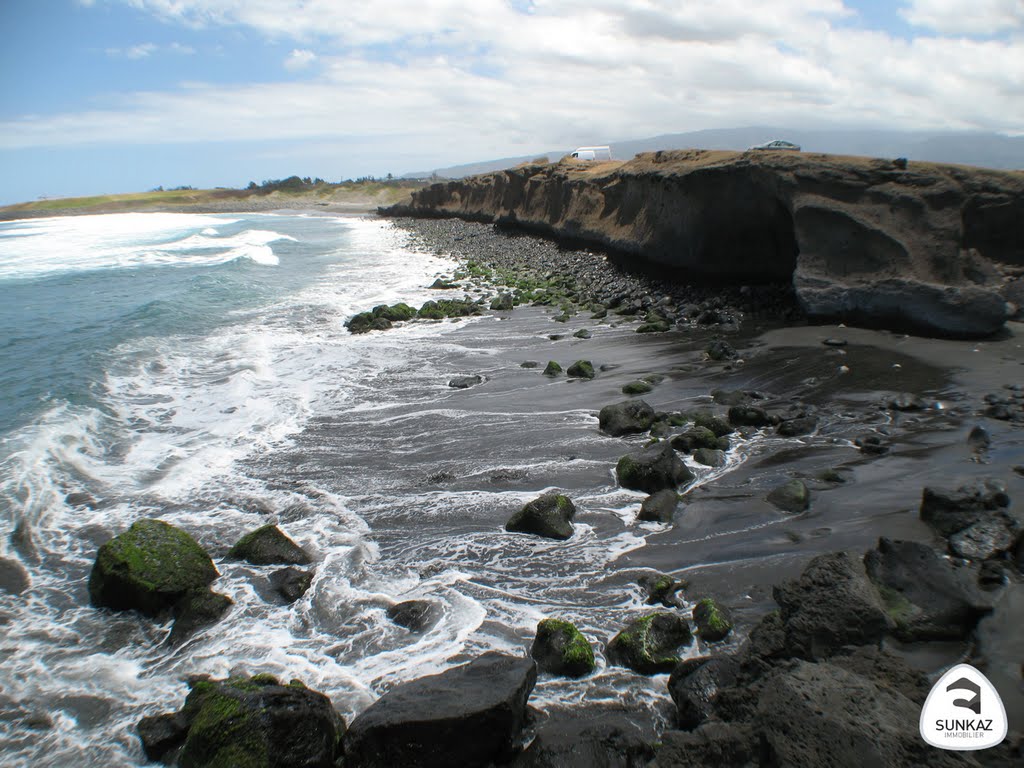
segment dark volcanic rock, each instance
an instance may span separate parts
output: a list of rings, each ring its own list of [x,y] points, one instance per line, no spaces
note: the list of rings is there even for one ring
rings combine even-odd
[[[731,424],[737,426],[747,426],[762,427],[770,424],[771,420],[766,412],[761,408],[748,405],[736,405],[729,408],[728,415],[728,419]]]
[[[390,606],[387,610],[387,617],[396,624],[417,633],[430,629],[440,619],[440,610],[434,602],[426,600],[409,600]]]
[[[537,670],[533,660],[491,652],[462,666],[396,686],[355,719],[345,737],[346,760],[359,768],[447,768],[451,766],[484,766],[513,757],[526,716],[526,703],[536,681]]]
[[[949,548],[952,553],[960,557],[973,560],[985,560],[1009,550],[1015,542],[1019,528],[1016,524],[1000,517],[975,523],[949,537]]]
[[[537,631],[530,653],[537,664],[539,671],[559,676],[578,677],[588,674],[594,670],[595,664],[593,650],[590,644],[571,622],[554,619],[545,619],[538,624]]]
[[[501,293],[490,302],[490,309],[493,311],[511,311],[514,307],[512,294],[507,293]]]
[[[610,663],[627,667],[641,674],[648,675],[669,672],[679,664],[678,649],[691,641],[692,637],[686,620],[676,614],[666,613],[655,613],[634,620],[608,643],[606,655]]]
[[[647,768],[708,768],[712,766],[726,768],[754,768],[761,766],[759,740],[748,726],[724,722],[711,721],[702,725],[692,732],[678,731],[666,731],[652,761]]]
[[[187,595],[204,591],[219,574],[208,554],[184,531],[159,520],[144,519],[136,522],[125,532],[107,542],[100,547],[89,581],[89,593],[93,605],[118,610],[137,610],[149,616],[157,616],[169,610]]]
[[[599,422],[601,430],[612,436],[620,436],[626,434],[647,432],[655,420],[655,413],[652,407],[643,400],[629,400],[620,403],[604,406],[599,413]]]
[[[289,603],[294,602],[302,597],[312,584],[313,572],[292,567],[288,567],[277,570],[269,576],[270,586],[283,598]]]
[[[926,544],[910,541],[895,541],[882,537],[876,548],[869,551],[864,558],[867,574],[877,586],[888,613],[895,624],[894,634],[904,640],[960,639],[968,636],[982,616],[990,610],[989,604],[948,561]]]
[[[646,603],[650,605],[660,604],[668,608],[678,608],[682,606],[676,594],[679,590],[686,589],[687,581],[678,581],[666,574],[642,575],[638,580],[638,584],[646,593]]]
[[[595,712],[589,707],[579,712],[572,710],[561,716],[556,715],[539,727],[536,736],[529,746],[512,764],[512,768],[644,768],[654,755],[654,732],[642,730],[628,711],[620,712]]]
[[[575,505],[569,498],[561,494],[548,493],[530,502],[510,518],[505,527],[510,532],[527,533],[554,539],[563,540],[570,538],[573,533],[572,521],[576,513]]]
[[[243,560],[255,565],[269,565],[273,564],[290,565],[306,565],[313,561],[308,553],[288,537],[276,526],[271,524],[262,527],[242,537],[226,554],[229,559]]]
[[[859,437],[854,440],[854,444],[859,448],[861,453],[868,455],[874,455],[879,456],[888,454],[891,449],[889,442],[881,436],[876,434],[870,434]]]
[[[812,559],[799,578],[774,587],[773,595],[781,610],[787,655],[811,659],[827,658],[843,646],[877,643],[885,635],[891,624],[877,593],[858,562],[844,552],[822,554]]]
[[[677,508],[680,502],[679,495],[673,489],[666,489],[656,492],[647,497],[641,504],[637,517],[638,521],[651,522],[670,523],[673,519]]]
[[[695,462],[704,466],[719,468],[726,464],[726,457],[724,451],[702,447],[695,450],[693,454],[693,458]]]
[[[550,377],[556,377],[563,372],[561,365],[554,361],[549,361],[544,369],[543,374]]]
[[[198,629],[215,623],[220,620],[234,603],[228,596],[213,592],[208,589],[202,589],[189,594],[177,603],[174,608],[175,621],[169,639],[170,644],[177,644],[185,640]]]
[[[706,448],[712,450],[728,450],[728,438],[716,436],[711,430],[704,427],[696,427],[671,438],[671,444],[674,449],[687,453],[700,448]]]
[[[136,727],[146,756],[151,761],[160,761],[173,750],[181,746],[184,742],[188,732],[189,724],[182,712],[143,717]]]
[[[271,768],[333,768],[338,752],[339,739],[344,730],[344,723],[323,694],[310,690],[297,681],[283,687],[271,675],[257,675],[250,678],[236,678],[224,681],[199,681],[194,684],[182,711],[190,727],[178,762],[184,768],[214,768],[220,766],[264,766]]]
[[[708,719],[714,713],[714,701],[720,689],[736,686],[739,670],[739,663],[727,656],[685,661],[671,673],[668,684],[669,692],[677,709],[677,718],[679,726],[685,729],[692,729]]]
[[[799,662],[791,672],[779,675],[764,687],[757,706],[756,725],[766,747],[766,764],[784,766],[831,766],[835,768],[860,768],[871,765],[908,768],[962,764],[959,758],[927,746],[919,736],[920,707],[898,691],[878,685],[831,663]]]
[[[567,376],[571,378],[593,379],[595,376],[595,371],[593,366],[590,361],[584,360],[580,360],[573,363],[566,371]]]
[[[805,511],[810,505],[810,492],[802,481],[794,479],[774,489],[767,495],[767,500],[780,510],[794,514]]]
[[[469,375],[467,376],[458,376],[451,379],[448,383],[449,387],[457,389],[466,389],[481,384],[484,380],[483,376],[477,375]]]
[[[727,342],[720,340],[715,340],[709,344],[705,351],[710,359],[715,361],[732,360],[737,358],[738,354],[734,348]]]
[[[96,509],[98,503],[91,493],[80,491],[68,493],[65,497],[64,501],[68,506],[77,507],[82,507],[90,509]]]
[[[782,436],[787,437],[793,437],[812,433],[817,428],[818,418],[813,416],[805,416],[787,420],[780,423],[777,428],[777,433]]]
[[[625,488],[641,491],[651,494],[664,489],[673,489],[694,479],[693,474],[678,457],[670,444],[666,440],[642,449],[639,453],[622,457],[617,463],[616,472],[619,484]]]
[[[27,590],[30,585],[30,581],[27,572],[17,561],[0,558],[0,590],[11,594],[18,595]]]
[[[726,419],[711,413],[705,412],[701,412],[694,415],[694,423],[697,428],[705,428],[711,431],[718,437],[722,437],[730,434],[735,431],[732,425]]]
[[[931,487],[924,487],[920,509],[920,517],[941,535],[948,537],[975,523],[992,518],[992,513],[1009,506],[1009,499],[1004,485],[1000,480],[988,479],[967,484],[954,490]]]
[[[733,627],[731,617],[728,611],[711,598],[704,598],[697,603],[693,610],[693,619],[697,629],[698,636],[703,640],[711,642],[722,640],[730,633]]]

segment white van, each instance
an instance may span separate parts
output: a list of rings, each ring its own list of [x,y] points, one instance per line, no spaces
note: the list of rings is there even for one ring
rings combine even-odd
[[[587,161],[598,161],[611,160],[612,158],[609,146],[590,146],[586,147],[580,147],[573,151],[570,156],[575,159]]]

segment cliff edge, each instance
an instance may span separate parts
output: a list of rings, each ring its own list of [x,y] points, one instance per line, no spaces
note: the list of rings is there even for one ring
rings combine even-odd
[[[628,267],[656,268],[673,279],[738,284],[791,280],[804,310],[813,318],[962,338],[984,337],[999,331],[1019,303],[1024,269],[1024,173],[934,164],[787,152],[737,152],[686,150],[644,153],[627,162],[532,165],[432,185],[413,193],[411,202],[380,210],[385,216],[454,217],[516,226],[542,235],[607,249]]]

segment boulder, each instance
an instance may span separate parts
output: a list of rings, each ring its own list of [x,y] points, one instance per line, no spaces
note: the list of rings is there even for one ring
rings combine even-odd
[[[748,726],[725,722],[712,721],[703,724],[693,731],[665,731],[649,768],[706,768],[713,766],[736,768],[756,768],[761,765],[759,739]]]
[[[499,295],[492,300],[490,304],[490,309],[493,311],[511,311],[514,307],[513,296],[508,293],[499,293]]]
[[[949,549],[956,556],[971,560],[987,560],[1009,550],[1015,543],[1019,529],[1015,522],[1001,516],[996,518],[975,523],[949,537]]]
[[[737,358],[738,354],[734,348],[727,342],[720,340],[716,340],[711,342],[705,350],[709,359],[716,361],[732,360]]]
[[[763,686],[757,706],[756,727],[762,738],[765,764],[784,766],[830,766],[836,768],[860,768],[871,765],[905,768],[962,765],[960,758],[930,747],[919,737],[920,707],[897,690],[883,687],[831,663],[811,663],[802,661],[790,672],[779,675]]]
[[[806,416],[782,421],[778,426],[776,431],[780,436],[787,437],[794,437],[812,433],[817,429],[818,419],[814,416]]]
[[[538,623],[536,636],[531,648],[530,654],[536,662],[539,671],[558,676],[573,677],[580,677],[593,671],[595,667],[593,648],[572,622],[554,619],[545,619]]]
[[[572,378],[593,379],[595,376],[595,371],[593,366],[590,361],[584,360],[580,360],[575,362],[567,369],[566,373],[568,377]]]
[[[678,648],[691,642],[692,637],[687,621],[677,614],[658,612],[634,620],[608,643],[606,653],[609,663],[629,668],[641,674],[649,675],[670,672],[680,663]]]
[[[892,540],[882,537],[876,548],[868,551],[864,557],[865,568],[870,579],[876,584],[888,614],[896,625],[892,633],[905,641],[924,640],[959,639],[966,638],[992,606],[967,580],[965,574],[929,546],[920,542]]]
[[[844,551],[820,555],[812,559],[799,578],[773,587],[773,596],[782,611],[780,615],[785,635],[785,655],[811,659],[827,658],[845,645],[857,645],[877,643],[883,638],[892,624],[874,587],[865,574],[860,563]]]
[[[671,437],[671,444],[674,449],[684,453],[689,453],[697,449],[704,448],[712,450],[728,450],[729,445],[728,438],[715,436],[715,433],[705,427],[696,427],[681,434]]]
[[[302,570],[290,566],[273,572],[269,578],[271,588],[287,602],[292,604],[304,595],[311,585],[314,573],[310,570]]]
[[[659,574],[649,575],[645,574],[638,579],[638,584],[646,594],[646,604],[652,605],[660,604],[668,608],[681,608],[681,603],[676,593],[688,586],[688,582],[675,580],[672,576],[665,574]]]
[[[716,449],[702,447],[696,449],[693,454],[693,459],[696,463],[713,468],[719,468],[725,466],[726,462],[726,456],[724,451]]]
[[[325,695],[307,688],[297,680],[282,686],[273,676],[264,674],[251,677],[215,681],[203,679],[193,683],[182,712],[188,723],[188,731],[179,759],[181,768],[213,768],[221,766],[265,766],[269,768],[332,768],[340,755],[339,742],[346,726]]]
[[[554,361],[549,361],[546,366],[543,372],[543,375],[551,377],[556,377],[563,372],[561,365]]]
[[[210,557],[187,532],[159,520],[144,519],[136,522],[125,532],[108,541],[100,547],[89,580],[89,592],[92,605],[120,610],[137,610],[146,615],[155,617],[165,613],[186,596],[207,591],[208,585],[219,575]]]
[[[920,518],[927,523],[943,537],[948,537],[974,524],[991,518],[1009,505],[1009,498],[1003,483],[995,478],[970,482],[955,489],[928,487],[924,487],[920,509]]]
[[[549,493],[531,501],[509,519],[505,526],[507,531],[527,533],[554,539],[563,540],[570,538],[573,534],[572,521],[576,513],[575,505],[566,495]]]
[[[648,522],[671,523],[680,502],[679,495],[673,489],[664,489],[648,496],[642,503],[636,520]]]
[[[138,722],[137,729],[147,759],[153,762],[163,761],[165,757],[181,746],[184,742],[188,732],[189,724],[182,712],[176,712],[144,717]]]
[[[390,606],[387,610],[387,617],[396,624],[416,633],[424,632],[432,627],[439,620],[441,612],[436,603],[426,600],[409,600]]]
[[[664,440],[645,448],[636,454],[624,456],[617,462],[616,473],[620,486],[652,494],[664,489],[674,489],[693,480],[695,476],[678,457],[670,444]]]
[[[650,393],[653,389],[653,385],[651,383],[641,380],[634,380],[624,385],[621,389],[622,393],[628,395],[638,395]]]
[[[726,419],[707,412],[700,412],[694,415],[694,423],[697,428],[703,427],[714,433],[716,437],[722,437],[731,434],[735,431],[733,427]]]
[[[448,385],[450,388],[461,389],[466,389],[483,383],[484,377],[480,375],[469,375],[465,376],[458,376],[449,380]]]
[[[15,595],[21,594],[27,590],[31,584],[28,574],[24,568],[18,561],[12,559],[0,558],[0,591]]]
[[[686,729],[694,728],[710,718],[714,712],[714,701],[720,690],[736,685],[739,674],[739,664],[730,656],[693,659],[682,662],[672,671],[668,684],[668,689],[677,710],[677,722],[680,727]]]
[[[511,764],[511,768],[640,768],[646,765],[655,753],[651,744],[656,739],[653,730],[644,730],[628,709],[605,711],[592,706],[547,714],[549,718],[537,728],[536,736],[523,753]]]
[[[728,415],[728,421],[735,426],[742,426],[763,427],[769,425],[771,421],[770,417],[764,409],[758,407],[747,405],[735,405],[729,408]]]
[[[359,768],[446,768],[450,766],[482,766],[509,760],[515,753],[526,716],[526,703],[536,681],[537,670],[534,660],[490,652],[469,663],[440,673],[395,686],[355,719],[345,736],[345,752],[348,763]]]
[[[810,505],[810,494],[806,485],[800,480],[793,479],[773,489],[767,496],[767,500],[780,510],[794,514],[802,512],[808,509]]]
[[[697,635],[703,640],[710,642],[722,640],[732,631],[733,626],[730,613],[711,598],[704,598],[697,603],[693,610],[693,619],[697,629]]]
[[[311,563],[312,559],[307,552],[288,537],[276,525],[268,524],[242,537],[227,553],[228,559],[243,560],[255,565],[305,565]]]
[[[619,436],[627,434],[646,432],[650,428],[655,418],[655,413],[652,407],[643,400],[629,400],[605,406],[599,411],[599,426],[602,431],[612,436]]]
[[[173,610],[175,619],[171,633],[168,639],[172,646],[182,642],[200,628],[211,625],[220,620],[234,603],[228,596],[213,592],[208,589],[201,589],[188,594],[175,605]]]

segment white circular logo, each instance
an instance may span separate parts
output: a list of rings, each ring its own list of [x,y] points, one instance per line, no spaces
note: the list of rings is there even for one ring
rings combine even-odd
[[[924,704],[920,720],[920,733],[925,742],[939,748],[949,750],[978,750],[996,746],[1005,739],[1008,727],[1005,709],[996,689],[980,671],[968,664],[959,664],[946,672],[933,686]]]

